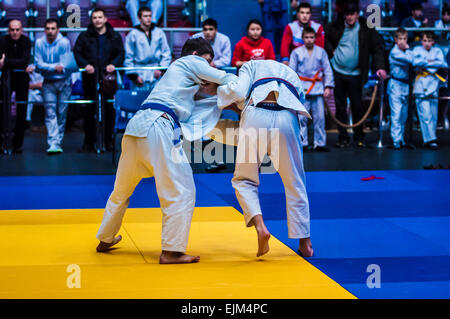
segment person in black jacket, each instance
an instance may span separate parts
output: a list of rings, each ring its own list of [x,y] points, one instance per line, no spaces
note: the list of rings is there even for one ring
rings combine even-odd
[[[29,76],[27,72],[31,72],[28,67],[31,55],[31,40],[22,33],[22,23],[18,20],[11,20],[8,24],[8,34],[4,36],[0,39],[0,69],[2,73],[1,79],[2,85],[6,84],[8,75],[11,89],[9,93],[16,92],[16,101],[24,101],[24,104],[17,104],[16,109],[16,124],[14,130],[14,136],[12,140],[12,144],[13,152],[18,153],[22,152],[22,147],[24,138],[24,134],[26,126],[26,114],[29,84]],[[3,110],[4,104],[0,104],[0,132],[3,132],[4,126],[4,114]],[[3,101],[3,89],[0,90],[1,101]],[[22,70],[25,72],[13,72],[13,70]],[[10,100],[10,96],[6,99]],[[0,134],[0,140],[2,139]]]
[[[115,67],[121,66],[124,60],[124,49],[121,36],[113,28],[107,21],[104,10],[97,8],[93,10],[91,17],[91,22],[88,27],[87,31],[81,33],[77,39],[74,48],[74,53],[78,66],[86,70],[82,75],[84,95],[85,99],[96,100],[97,73],[100,79],[106,73],[110,74],[115,73]],[[89,104],[85,107],[84,122],[84,126],[85,136],[84,143],[80,151],[94,151],[94,147],[96,139],[95,110],[95,104]],[[111,103],[105,103],[105,142],[107,150],[112,149],[112,136],[115,118],[114,109]],[[105,92],[102,99],[112,99],[114,92]]]
[[[347,123],[347,96],[350,100],[353,119],[353,124],[357,122],[364,116],[364,110],[362,102],[362,88],[367,81],[370,65],[377,75],[384,80],[388,77],[385,68],[385,59],[384,46],[381,38],[375,29],[368,27],[367,22],[364,18],[359,17],[359,9],[356,3],[348,2],[344,11],[344,20],[340,19],[330,24],[325,27],[325,50],[327,51],[334,73],[335,85],[336,117],[342,122]],[[353,129],[354,135],[354,141],[357,147],[366,147],[363,130],[363,124]],[[348,146],[350,141],[346,128],[338,126],[339,132],[339,141],[335,146],[342,147]]]

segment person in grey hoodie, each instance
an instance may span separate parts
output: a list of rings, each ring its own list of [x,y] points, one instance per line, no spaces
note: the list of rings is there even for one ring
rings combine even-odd
[[[163,31],[151,22],[152,16],[152,12],[150,8],[146,7],[141,7],[138,12],[140,24],[130,31],[125,40],[125,54],[124,67],[146,67],[157,66],[168,67],[172,59],[170,48],[165,35]],[[125,72],[132,82],[132,89],[150,91],[154,86],[163,73],[159,70],[135,70]]]
[[[71,89],[71,74],[69,68],[69,64],[71,52],[71,46],[69,40],[61,35],[59,32],[58,20],[54,19],[47,19],[45,23],[45,35],[37,40],[35,46],[35,62],[37,70],[41,73],[44,78],[43,87],[43,95],[45,106],[45,122],[48,133],[47,141],[48,145],[47,154],[53,154],[62,153],[61,145],[64,134],[68,104],[62,102],[70,99]]]

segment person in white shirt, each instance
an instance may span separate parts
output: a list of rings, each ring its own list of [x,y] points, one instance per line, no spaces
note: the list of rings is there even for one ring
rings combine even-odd
[[[229,37],[219,32],[217,22],[213,19],[209,18],[204,21],[202,25],[203,32],[198,33],[193,35],[192,38],[196,38],[201,37],[210,42],[211,46],[213,47],[214,53],[214,58],[212,66],[219,68],[230,66],[231,62],[232,55],[231,50],[231,45]]]
[[[246,227],[255,226],[258,240],[258,249],[257,256],[263,255],[269,251],[269,243],[270,234],[264,223],[258,195],[259,177],[259,169],[264,156],[268,154],[275,168],[281,176],[285,189],[287,204],[287,212],[288,234],[289,238],[300,239],[299,252],[303,257],[311,257],[313,252],[310,236],[310,217],[309,204],[305,186],[305,175],[303,164],[302,144],[300,130],[300,115],[310,117],[304,106],[305,96],[301,82],[296,72],[284,64],[270,60],[254,60],[244,63],[239,72],[239,79],[218,88],[218,108],[224,108],[235,104],[242,112],[237,143],[236,165],[232,184],[235,189],[238,200],[243,210]],[[231,122],[230,127],[236,127]]]
[[[145,6],[151,8],[151,9],[153,13],[151,22],[157,25],[162,15],[164,6],[163,4],[163,0],[147,0]],[[127,0],[126,4],[126,8],[130,17],[133,26],[135,26],[139,25],[138,11],[140,6],[140,0]]]
[[[151,67],[156,66],[167,67],[171,63],[172,57],[165,33],[153,23],[151,22],[152,12],[150,8],[146,7],[141,7],[138,12],[140,24],[130,31],[125,40],[125,54],[124,67]],[[162,70],[131,70],[126,72],[127,76],[132,80],[132,89],[137,90],[144,90],[151,91],[162,74]]]
[[[439,87],[446,81],[437,72],[439,68],[447,67],[442,50],[434,46],[434,33],[429,31],[424,31],[422,35],[422,46],[418,46],[413,49],[413,65],[416,75],[413,91],[415,98],[421,129],[423,141],[426,147],[436,151],[438,147],[436,132],[438,112],[438,97]]]
[[[221,116],[216,104],[212,105],[217,111],[204,108],[197,108],[194,99],[202,84],[206,81],[220,85],[236,77],[210,66],[214,53],[208,42],[201,38],[187,40],[182,50],[182,57],[170,65],[167,71],[142,105],[142,109],[135,114],[128,123],[122,142],[122,153],[119,161],[114,188],[107,202],[102,223],[96,237],[100,240],[97,252],[107,251],[121,240],[121,236],[116,236],[120,228],[130,198],[141,179],[154,176],[157,191],[163,215],[162,224],[162,250],[159,263],[187,263],[198,262],[200,257],[185,254],[193,211],[195,206],[195,187],[192,170],[180,141],[180,127],[186,140],[193,140],[205,134],[201,129],[198,134],[193,132],[194,122],[198,120],[204,124],[206,132],[214,127]]]

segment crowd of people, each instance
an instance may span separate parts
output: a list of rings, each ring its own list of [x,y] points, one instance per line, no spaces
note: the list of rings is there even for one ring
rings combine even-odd
[[[306,2],[291,1],[296,13],[296,19],[289,24],[282,8],[268,7],[270,1],[260,1],[263,20],[251,19],[247,25],[247,34],[238,41],[233,50],[228,36],[218,31],[218,23],[213,19],[206,19],[202,24],[202,32],[192,35],[192,38],[202,37],[210,43],[214,51],[213,67],[222,68],[231,66],[239,68],[246,62],[252,60],[278,60],[296,71],[302,82],[306,95],[305,106],[311,114],[314,136],[310,146],[308,140],[308,120],[304,118],[302,127],[303,147],[313,150],[329,152],[326,141],[324,100],[334,98],[337,118],[341,123],[348,123],[347,106],[349,99],[353,123],[360,121],[366,111],[363,102],[363,88],[371,73],[388,82],[387,89],[390,111],[391,135],[394,150],[407,146],[404,135],[409,95],[413,94],[424,145],[431,149],[439,149],[436,133],[438,114],[438,98],[441,87],[447,86],[445,76],[437,72],[448,67],[448,32],[407,32],[404,27],[428,27],[428,19],[423,17],[423,8],[419,3],[412,6],[411,15],[402,21],[401,26],[395,33],[395,45],[387,51],[383,38],[375,29],[368,26],[366,19],[360,16],[357,2],[345,2],[342,8],[342,16],[335,21],[324,26],[311,19],[312,7]],[[81,67],[84,99],[96,100],[97,83],[101,82],[100,91],[104,100],[112,99],[117,88],[116,67],[128,67],[124,74],[131,82],[131,89],[151,91],[163,74],[163,70],[134,70],[130,68],[154,66],[168,67],[174,59],[165,34],[156,24],[163,13],[158,1],[148,1],[148,7],[138,7],[138,1],[128,1],[127,6],[134,26],[123,42],[120,34],[109,24],[104,10],[100,8],[93,9],[87,31],[81,32],[72,49],[68,39],[61,34],[57,20],[50,18],[45,21],[45,34],[34,43],[34,62],[30,65],[32,44],[29,38],[24,34],[20,20],[9,20],[8,33],[0,39],[0,66],[3,84],[8,79],[11,91],[15,92],[16,100],[25,102],[16,106],[16,117],[12,147],[14,152],[21,153],[26,123],[30,118],[33,102],[42,102],[45,107],[45,121],[49,154],[61,154],[68,106],[74,75]],[[84,141],[79,151],[94,152],[96,140],[95,103],[88,103],[83,107]],[[112,103],[105,103],[105,150],[111,150],[115,116]],[[367,147],[362,124],[353,128],[353,142],[356,147]],[[339,138],[336,147],[350,146],[350,137],[347,128],[338,125]],[[442,13],[442,20],[436,21],[434,27],[450,29],[450,9],[446,6]],[[445,48],[435,46],[436,41],[447,43]],[[275,1],[281,6],[286,6],[284,1]]]

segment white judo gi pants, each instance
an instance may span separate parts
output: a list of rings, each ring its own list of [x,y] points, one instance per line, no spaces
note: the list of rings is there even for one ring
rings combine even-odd
[[[107,202],[101,226],[96,237],[101,241],[110,243],[119,231],[121,226],[124,214],[128,206],[130,197],[141,179],[154,176],[157,191],[163,216],[162,221],[162,232],[161,236],[162,250],[180,252],[186,252],[191,221],[195,205],[195,187],[192,170],[187,158],[180,144],[175,148],[173,141],[174,132],[172,122],[160,116],[150,128],[146,138],[141,138],[125,135],[122,141],[122,151],[115,180],[114,189]]]
[[[287,208],[287,214],[288,234],[289,238],[310,238],[310,220],[309,205],[305,185],[305,178],[299,120],[297,114],[288,110],[274,111],[264,109],[249,105],[242,114],[240,124],[237,155],[234,175],[232,182],[237,198],[244,213],[245,224],[252,227],[249,223],[254,216],[262,214],[258,195],[259,177],[258,171],[265,154],[269,155],[274,166],[281,176],[285,189]]]
[[[408,106],[409,86],[407,83],[403,83],[394,79],[389,80],[388,89],[389,102],[391,113],[391,135],[393,142],[394,146],[400,146],[400,144],[404,144],[404,134],[405,126],[408,114]]]
[[[426,96],[420,95],[416,95],[415,100],[421,128],[424,143],[426,143],[437,139],[436,130],[437,126],[438,114],[438,102],[437,98],[438,96],[438,92],[434,92],[433,94]]]
[[[321,147],[326,146],[325,117],[323,95],[307,95],[304,105],[306,109],[312,116],[313,125],[314,129],[314,147],[321,146]],[[308,118],[301,115],[301,133],[303,137],[303,146],[308,146]]]

